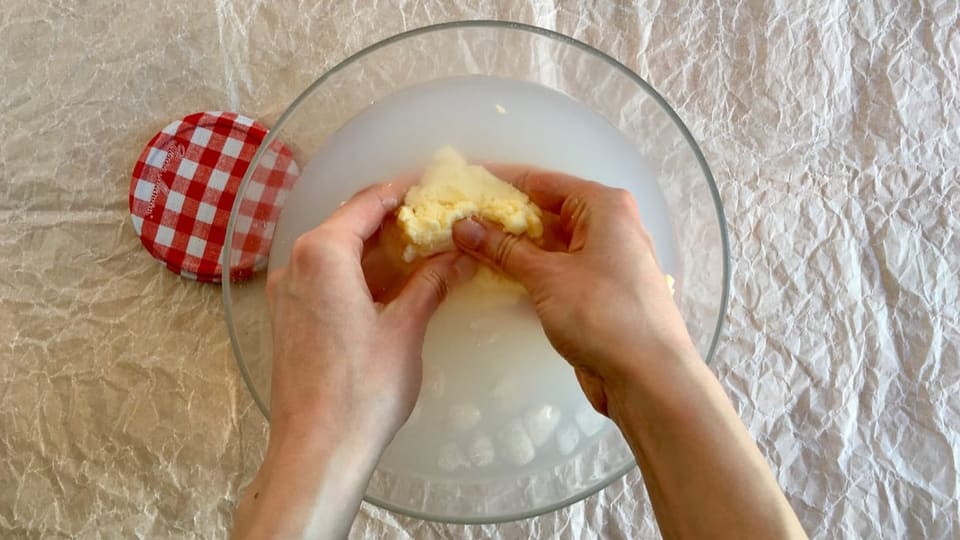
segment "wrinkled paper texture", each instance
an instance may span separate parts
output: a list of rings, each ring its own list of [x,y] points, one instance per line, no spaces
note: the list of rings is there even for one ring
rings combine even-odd
[[[142,146],[163,125],[193,111],[235,110],[272,123],[295,96],[326,69],[366,45],[406,29],[468,17],[516,20],[558,30],[603,50],[639,73],[665,96],[698,139],[719,184],[732,242],[733,290],[724,333],[713,365],[810,535],[823,538],[945,538],[960,535],[960,452],[959,279],[960,227],[960,23],[957,2],[719,2],[672,3],[556,2],[511,3],[426,1],[289,3],[233,2],[44,2],[5,0],[0,18],[0,537],[226,537],[239,491],[253,476],[264,451],[267,430],[234,365],[222,316],[221,288],[182,280],[151,259],[135,237],[127,215],[128,178]],[[639,474],[635,471],[584,502],[534,519],[498,525],[464,526],[421,522],[364,504],[350,536],[378,538],[648,538],[659,534]]]

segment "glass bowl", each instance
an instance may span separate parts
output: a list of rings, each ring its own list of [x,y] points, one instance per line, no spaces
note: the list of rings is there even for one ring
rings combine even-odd
[[[238,211],[245,202],[260,196],[250,178],[275,153],[268,152],[282,140],[304,172],[293,189],[329,189],[329,197],[277,199],[281,225],[253,223],[268,240],[283,224],[286,214],[311,212],[310,224],[318,224],[346,196],[367,184],[388,178],[371,178],[368,162],[422,163],[423,154],[403,162],[404,149],[418,147],[416,135],[406,138],[381,133],[394,128],[369,126],[372,139],[386,137],[394,157],[374,158],[343,142],[352,125],[364,122],[364,111],[428,84],[458,78],[468,90],[494,80],[532,83],[552,90],[546,98],[534,97],[529,107],[552,107],[550,99],[579,104],[601,123],[596,128],[614,130],[636,158],[635,174],[649,178],[655,194],[638,198],[642,214],[649,198],[665,208],[666,228],[653,234],[663,268],[676,278],[676,299],[689,330],[703,358],[710,362],[720,333],[729,291],[729,249],[724,217],[717,188],[699,147],[679,117],[650,85],[619,62],[582,43],[552,31],[520,24],[489,21],[473,21],[434,25],[399,34],[356,53],[321,76],[300,95],[281,116],[247,169],[231,213],[224,248],[232,267],[239,257]],[[566,506],[597,492],[636,466],[629,448],[613,425],[593,426],[573,453],[509,474],[491,474],[483,479],[417,473],[380,464],[369,485],[364,499],[380,507],[427,520],[467,523],[488,523],[526,518]],[[271,352],[270,325],[264,289],[264,271],[246,281],[231,283],[228,274],[223,277],[224,305],[233,350],[247,387],[263,414],[269,419]],[[604,148],[590,150],[589,131],[583,123],[564,131],[557,157],[532,158],[526,162],[604,181],[564,157],[575,154],[601,157]],[[330,180],[308,174],[315,154],[327,162],[357,163],[357,178]],[[511,151],[537,135],[533,131],[517,142],[479,156],[484,161],[511,160]],[[515,132],[533,128],[514,118],[513,130],[497,133],[496,123],[487,125],[484,132],[497,138],[520,137]],[[271,266],[283,266],[285,248],[276,240],[271,253]],[[490,114],[524,114],[499,103],[491,104]],[[563,384],[576,385],[571,370]],[[309,229],[303,224],[297,234]]]

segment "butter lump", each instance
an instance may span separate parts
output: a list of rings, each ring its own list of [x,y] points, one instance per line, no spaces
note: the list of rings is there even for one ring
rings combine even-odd
[[[456,249],[452,237],[453,223],[468,217],[478,216],[500,224],[506,232],[538,239],[544,235],[540,209],[524,193],[498,178],[481,166],[469,164],[454,148],[444,147],[436,152],[425,170],[420,183],[409,190],[398,212],[397,220],[407,240],[403,255],[405,261],[410,262],[414,259]]]

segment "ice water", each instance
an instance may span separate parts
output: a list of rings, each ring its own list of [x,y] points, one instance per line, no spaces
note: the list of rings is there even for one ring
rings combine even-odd
[[[473,162],[524,163],[560,171],[628,189],[633,193],[666,273],[676,266],[671,224],[665,201],[638,152],[611,123],[570,97],[538,84],[490,77],[474,76],[444,79],[409,88],[373,104],[328,138],[306,167],[287,202],[275,233],[270,260],[270,268],[286,266],[294,238],[316,226],[358,189],[425,166],[434,151],[449,144]],[[512,477],[555,465],[586,449],[602,430],[615,429],[611,423],[592,411],[578,386],[572,369],[550,346],[527,298],[494,294],[470,285],[454,291],[431,320],[423,353],[424,379],[421,394],[413,415],[384,454],[379,467],[398,473],[423,476],[432,480],[481,481],[499,476]]]

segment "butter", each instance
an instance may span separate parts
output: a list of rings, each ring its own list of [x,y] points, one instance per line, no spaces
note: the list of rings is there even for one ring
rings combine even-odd
[[[506,232],[536,239],[543,237],[543,227],[540,210],[524,193],[498,178],[481,166],[469,164],[460,154],[450,147],[444,147],[436,152],[425,170],[420,183],[409,190],[398,212],[397,220],[407,240],[403,255],[405,261],[410,262],[419,257],[424,257],[455,249],[452,237],[453,223],[468,217],[478,216],[501,225]]]

